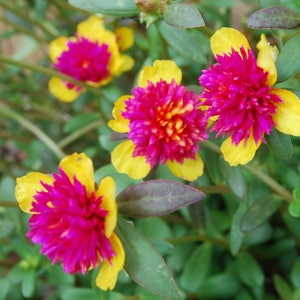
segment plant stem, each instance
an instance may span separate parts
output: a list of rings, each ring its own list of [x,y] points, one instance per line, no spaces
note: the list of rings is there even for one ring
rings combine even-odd
[[[10,201],[0,200],[0,207],[18,208],[18,203],[14,202],[15,201]]]
[[[11,118],[19,123],[32,133],[48,147],[59,159],[63,158],[65,155],[63,151],[59,148],[53,140],[40,129],[35,125],[26,119],[16,112],[12,110],[8,107],[2,103],[0,113],[1,114],[10,118]]]

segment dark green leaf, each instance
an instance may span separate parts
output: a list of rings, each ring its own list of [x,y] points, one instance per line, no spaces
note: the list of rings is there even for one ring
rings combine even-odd
[[[33,295],[35,290],[36,280],[36,274],[35,269],[31,268],[24,272],[24,275],[22,279],[22,295],[26,298],[31,298]]]
[[[249,232],[262,225],[270,216],[276,212],[278,208],[282,201],[275,196],[274,195],[270,195],[257,200],[249,207],[242,218],[241,223],[241,230],[245,232]]]
[[[200,13],[197,8],[191,5],[182,3],[176,3],[168,5],[163,15],[165,22],[170,25],[173,26],[184,29],[200,27],[205,25],[204,21]]]
[[[178,289],[170,271],[163,258],[155,249],[149,241],[140,233],[136,230],[132,224],[121,219],[119,219],[117,232],[123,244],[126,255],[126,259],[124,268],[131,278],[144,288],[161,297],[164,299],[180,300],[181,298]]]
[[[99,119],[99,115],[98,113],[94,113],[82,114],[82,113],[74,117],[66,124],[64,128],[64,132],[68,133],[73,132]]]
[[[283,47],[280,51],[278,57],[276,61],[276,66],[278,74],[277,82],[281,82],[286,80],[298,72],[299,72],[300,68],[300,51],[295,51],[295,49],[299,49],[300,47],[300,33],[288,40],[288,41]]]
[[[120,213],[130,217],[140,217],[159,216],[167,214],[187,205],[197,202],[204,198],[204,193],[192,187],[175,181],[167,180],[150,180],[145,182],[133,185],[125,189],[117,196],[117,200]]]
[[[190,292],[194,292],[199,289],[201,285],[207,277],[211,264],[211,260],[212,250],[210,244],[206,243],[196,248],[192,255],[187,262],[181,279],[181,286],[186,290]]]
[[[290,136],[287,135],[280,132],[274,128],[273,128],[270,136],[266,136],[265,138],[267,142],[267,144],[269,148],[278,158],[283,159],[288,159],[292,157],[293,153],[293,148]]]
[[[93,290],[86,288],[70,288],[65,290],[64,290],[62,294],[62,300],[71,300],[69,299],[76,300],[97,300],[97,298]]]
[[[294,29],[300,27],[300,16],[293,11],[292,11],[287,8],[280,6],[275,6],[273,7],[269,7],[259,10],[250,16],[247,22],[247,26],[254,28],[263,29],[261,28],[269,29],[273,28],[282,29]]]
[[[221,159],[220,162],[221,168],[223,171],[225,180],[232,191],[236,196],[243,200],[245,200],[247,195],[247,186],[245,178],[241,168],[239,167],[232,167],[223,159]]]
[[[188,211],[190,219],[192,226],[198,230],[204,230],[205,224],[205,205],[203,201],[199,202],[197,202],[188,206]]]
[[[293,194],[294,198],[293,202],[291,202],[288,208],[290,215],[294,217],[299,217],[300,215],[300,188],[298,188],[293,191]]]
[[[158,26],[160,32],[164,38],[167,42],[173,49],[184,57],[191,59],[200,63],[203,63],[206,59],[203,53],[200,41],[194,35],[190,34],[187,30],[176,28],[167,24],[164,22],[160,22]]]
[[[297,258],[297,259],[293,265],[293,267],[291,273],[291,280],[295,288],[300,288],[300,258]]]
[[[230,233],[230,250],[233,255],[236,255],[240,249],[242,245],[244,238],[245,233],[241,231],[241,225],[240,227],[241,220],[243,216],[247,210],[247,203],[245,202],[241,202],[233,217]]]
[[[276,290],[279,295],[281,300],[291,300],[292,298],[292,290],[291,288],[285,280],[280,276],[276,274],[273,279]]]
[[[121,16],[121,17],[137,15],[139,12],[133,0],[107,1],[109,0],[69,0],[69,4],[79,8],[85,10],[89,11],[93,13],[102,13],[108,15]]]
[[[236,269],[235,269],[239,277],[242,281],[243,282],[250,287],[257,287],[262,286],[262,285],[264,281],[264,274],[262,269],[260,266],[253,257],[249,254],[245,252],[243,252],[238,255],[235,266]]]

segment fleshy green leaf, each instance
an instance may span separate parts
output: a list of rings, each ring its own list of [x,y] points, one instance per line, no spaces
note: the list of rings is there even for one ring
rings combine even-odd
[[[119,219],[117,232],[125,249],[126,257],[124,268],[131,278],[144,288],[161,297],[164,299],[175,300],[180,300],[181,298],[179,291],[169,269],[161,255],[157,252],[150,242],[140,233],[136,230],[132,224],[121,219]]]
[[[194,36],[190,34],[187,30],[176,28],[167,24],[164,22],[160,22],[158,26],[159,26],[159,30],[162,35],[167,42],[173,49],[184,57],[194,60],[200,63],[207,61],[203,53],[200,41]]]
[[[73,132],[99,119],[99,114],[97,113],[92,113],[82,114],[82,113],[72,118],[64,127],[64,132],[68,133]]]
[[[276,66],[278,74],[277,82],[281,82],[286,80],[291,77],[295,74],[300,71],[300,51],[295,51],[295,49],[299,49],[300,47],[300,33],[299,33],[290,39],[288,41],[283,47],[280,51],[276,61]]]
[[[240,224],[243,216],[247,210],[247,203],[245,202],[241,202],[233,217],[233,218],[230,231],[230,250],[233,255],[236,255],[241,247],[244,239],[245,234],[241,230]]]
[[[62,292],[62,300],[70,300],[68,299],[77,300],[96,300],[97,298],[93,290],[86,288],[68,288]]]
[[[221,169],[222,169],[224,173],[224,177],[228,185],[234,194],[240,198],[240,199],[245,200],[247,195],[247,186],[245,178],[243,173],[240,167],[231,167],[225,160],[221,159],[220,161]]]
[[[293,267],[291,273],[291,280],[294,286],[295,287],[299,289],[300,287],[300,258],[297,258],[294,264],[293,263]]]
[[[36,274],[35,269],[31,268],[25,271],[27,272],[25,273],[22,279],[22,295],[26,298],[31,298],[33,295],[35,290],[36,282]]]
[[[276,290],[279,295],[281,300],[289,300],[293,299],[292,294],[292,290],[288,283],[280,276],[276,274],[273,279]]]
[[[262,286],[262,285],[264,281],[264,274],[262,269],[260,266],[253,257],[249,254],[245,252],[243,252],[238,255],[235,266],[236,269],[235,269],[238,275],[242,282],[243,282],[250,287],[257,287]]]
[[[175,4],[168,5],[163,15],[165,22],[170,25],[173,26],[184,29],[200,27],[205,25],[204,21],[200,13],[197,8],[191,5],[182,3],[173,3]]]
[[[137,15],[139,12],[133,0],[110,1],[106,0],[69,0],[69,4],[84,10],[89,11],[93,13],[102,13],[107,15],[120,16],[124,17],[126,16],[130,16]]]
[[[288,208],[290,215],[294,217],[299,217],[300,215],[300,188],[298,188],[293,191],[293,194],[294,198],[293,202],[291,202]]]
[[[130,217],[138,217],[161,216],[172,212],[184,206],[197,202],[204,198],[204,193],[190,186],[171,180],[151,180],[130,186],[124,190],[117,196],[118,207],[120,213]]]
[[[281,202],[281,200],[274,195],[271,195],[264,197],[255,201],[247,210],[242,218],[241,223],[241,230],[245,232],[248,232],[253,230],[263,224],[270,216],[276,212]]]
[[[181,279],[181,286],[186,290],[190,292],[194,292],[199,289],[201,285],[206,278],[211,264],[211,258],[212,252],[211,245],[206,243],[196,248],[192,255],[187,262]]]
[[[249,17],[247,22],[247,26],[254,28],[263,29],[261,28],[269,29],[273,28],[280,29],[294,29],[300,27],[300,16],[293,11],[287,8],[280,6],[276,6],[272,7],[268,7],[257,11]]]
[[[266,136],[265,138],[267,142],[267,145],[274,155],[281,159],[288,159],[292,157],[293,153],[293,148],[290,136],[287,135],[280,132],[274,128],[273,128],[270,136]]]

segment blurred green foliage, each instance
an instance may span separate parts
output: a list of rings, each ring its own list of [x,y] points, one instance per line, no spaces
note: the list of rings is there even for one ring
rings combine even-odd
[[[110,139],[111,132],[105,123],[110,119],[114,102],[122,95],[129,93],[136,82],[136,77],[142,66],[156,59],[173,59],[183,71],[183,82],[193,88],[198,88],[197,79],[202,69],[207,68],[212,61],[209,45],[209,36],[217,29],[223,26],[239,27],[254,45],[261,33],[265,33],[270,41],[278,47],[280,54],[277,63],[279,71],[280,87],[290,89],[300,96],[299,58],[300,40],[298,30],[268,29],[261,30],[248,28],[245,23],[252,13],[268,6],[283,6],[300,15],[299,0],[237,1],[173,1],[188,3],[200,12],[206,26],[187,30],[170,26],[170,14],[165,20],[160,16],[151,25],[139,22],[138,10],[111,12],[107,22],[112,27],[125,24],[134,30],[135,44],[128,52],[135,60],[134,69],[113,80],[111,84],[98,90],[91,88],[72,104],[62,103],[49,94],[47,84],[53,70],[48,55],[47,45],[52,39],[64,35],[73,35],[77,23],[89,16],[91,11],[100,12],[101,1],[97,2],[98,8],[91,4],[97,1],[34,0],[0,1],[0,234],[0,300],[37,299],[50,300],[147,300],[166,299],[152,293],[163,295],[168,286],[161,284],[161,290],[148,291],[134,282],[127,274],[138,274],[137,283],[157,287],[161,278],[150,273],[160,261],[162,255],[175,281],[168,275],[168,284],[181,293],[182,299],[291,300],[300,299],[300,216],[299,201],[300,177],[299,173],[300,151],[300,141],[296,138],[289,138],[275,133],[268,139],[268,144],[261,147],[255,160],[247,166],[231,168],[220,156],[215,149],[218,142],[201,147],[201,154],[205,163],[205,174],[191,185],[207,194],[203,200],[165,216],[136,219],[132,218],[136,230],[131,230],[130,224],[123,221],[119,231],[142,253],[139,259],[147,258],[141,272],[135,269],[135,253],[130,253],[125,270],[121,273],[115,290],[110,292],[99,291],[94,282],[97,271],[91,271],[87,276],[65,274],[60,265],[52,265],[45,257],[39,254],[39,247],[30,243],[26,238],[28,217],[18,209],[14,196],[15,178],[34,170],[50,173],[56,170],[59,159],[65,154],[83,151],[93,159],[96,171],[96,181],[107,175],[113,176],[117,183],[118,193],[137,182],[124,175],[117,174],[110,162],[110,153],[118,142]],[[157,169],[157,179],[175,179],[163,166]],[[131,5],[134,1],[120,1],[126,3]],[[113,1],[103,1],[111,6]]]

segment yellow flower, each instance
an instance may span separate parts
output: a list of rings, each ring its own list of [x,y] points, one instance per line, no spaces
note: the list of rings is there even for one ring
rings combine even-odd
[[[112,163],[118,172],[127,174],[134,179],[139,179],[145,177],[151,169],[160,164],[166,164],[170,170],[175,176],[192,181],[203,174],[203,162],[198,153],[199,142],[208,138],[206,130],[207,120],[205,113],[200,107],[201,103],[199,95],[195,94],[180,84],[182,75],[181,71],[173,61],[165,60],[156,60],[152,66],[147,66],[141,71],[138,81],[138,86],[132,90],[132,95],[126,95],[119,98],[113,110],[114,119],[108,123],[109,127],[118,132],[127,133],[128,139],[117,146],[112,153]]]
[[[111,81],[113,77],[131,69],[133,65],[133,59],[121,52],[133,46],[133,33],[131,29],[123,27],[117,28],[115,33],[104,28],[103,20],[95,16],[91,16],[86,20],[78,24],[76,35],[73,37],[60,37],[52,41],[49,46],[49,55],[55,67],[58,71],[79,81],[82,81],[89,85],[96,87],[102,86],[107,84]],[[61,101],[70,102],[76,99],[83,90],[81,87],[56,77],[52,77],[49,82],[49,91]]]
[[[24,212],[32,214],[29,220],[29,231],[27,235],[33,243],[41,244],[41,253],[47,256],[54,263],[61,262],[65,273],[86,273],[91,269],[96,268],[102,263],[101,268],[96,279],[96,285],[103,290],[114,289],[119,271],[123,268],[125,257],[124,249],[115,231],[117,219],[117,207],[115,199],[115,183],[111,177],[105,177],[96,188],[94,181],[94,173],[92,161],[83,153],[75,153],[62,159],[59,165],[58,172],[51,175],[33,172],[17,179],[15,194],[20,207]]]
[[[257,46],[259,51],[256,59],[245,36],[237,30],[230,28],[221,28],[211,38],[211,48],[217,62],[207,70],[203,70],[203,74],[198,79],[204,89],[201,95],[204,104],[208,107],[207,116],[215,122],[210,130],[217,132],[217,136],[227,137],[221,147],[221,151],[226,161],[231,165],[246,164],[251,161],[262,142],[265,142],[264,135],[270,135],[273,127],[286,134],[300,136],[300,102],[297,96],[289,90],[274,88],[277,78],[277,72],[275,64],[276,54],[274,47],[270,46],[263,34]]]

